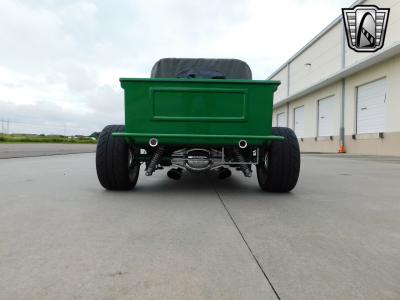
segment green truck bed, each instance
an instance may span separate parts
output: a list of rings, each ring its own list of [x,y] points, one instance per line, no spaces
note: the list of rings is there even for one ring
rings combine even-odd
[[[247,141],[249,145],[257,146],[275,140],[284,139],[280,136],[274,136],[271,131],[272,121],[273,95],[280,83],[276,81],[258,80],[232,80],[159,78],[141,79],[121,78],[120,81],[125,93],[125,132],[117,132],[112,134],[116,136],[122,136],[138,145],[147,145],[150,138],[156,138],[160,144],[167,145],[183,144],[194,145],[232,145],[243,139]]]

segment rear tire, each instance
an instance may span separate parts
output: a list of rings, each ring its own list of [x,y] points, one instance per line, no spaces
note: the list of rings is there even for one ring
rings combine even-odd
[[[125,125],[109,125],[104,128],[99,137],[96,152],[96,165],[97,175],[101,185],[106,189],[111,190],[130,190],[134,188],[137,182],[140,168],[140,163],[134,158],[138,151],[131,147],[129,145],[124,138],[111,136],[113,132],[125,132]]]
[[[272,130],[272,134],[285,137],[285,140],[281,141],[274,141],[267,147],[261,151],[262,155],[262,159],[257,166],[257,176],[260,188],[265,191],[282,193],[291,191],[296,186],[300,171],[300,151],[297,137],[291,128],[275,127]]]

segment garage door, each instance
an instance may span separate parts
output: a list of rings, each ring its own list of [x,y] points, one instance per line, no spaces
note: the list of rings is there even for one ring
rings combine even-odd
[[[294,111],[294,130],[298,138],[300,138],[304,137],[304,106],[300,106],[302,107],[295,108]]]
[[[329,136],[333,136],[334,134],[334,96],[332,96],[327,98],[319,100],[318,103],[318,136],[324,137]]]
[[[287,127],[286,118],[286,113],[284,112],[277,114],[277,126],[280,127]]]
[[[375,133],[384,132],[385,116],[386,87],[386,79],[382,79],[377,81],[358,87],[357,96],[357,134],[368,133]]]

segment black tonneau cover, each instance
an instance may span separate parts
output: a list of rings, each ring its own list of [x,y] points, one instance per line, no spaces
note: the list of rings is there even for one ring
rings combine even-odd
[[[226,79],[241,79],[252,80],[252,73],[250,67],[243,61],[236,59],[204,59],[182,58],[165,58],[158,61],[153,67],[151,73],[151,78],[176,78],[178,74],[191,69],[198,69],[221,72]]]

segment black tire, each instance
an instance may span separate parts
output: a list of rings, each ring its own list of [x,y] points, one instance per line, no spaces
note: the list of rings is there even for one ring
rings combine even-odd
[[[289,192],[296,186],[300,171],[300,151],[297,137],[291,128],[275,127],[272,130],[272,134],[285,137],[285,140],[281,141],[273,141],[268,148],[261,150],[262,156],[260,162],[257,166],[257,176],[260,188],[264,191],[282,193]]]
[[[101,185],[106,189],[111,190],[130,190],[134,188],[137,182],[140,168],[140,163],[134,159],[135,155],[138,151],[129,146],[125,139],[120,137],[113,137],[112,132],[124,132],[126,126],[122,125],[109,125],[104,128],[99,137],[96,152],[96,165],[97,175]]]

